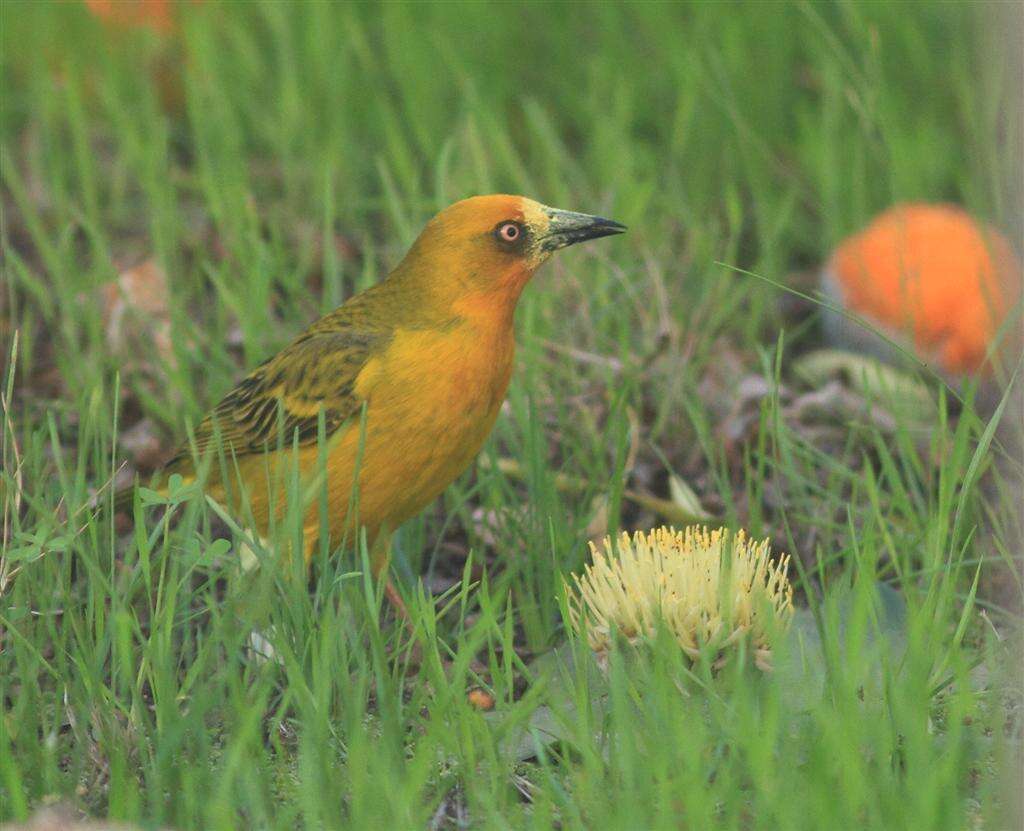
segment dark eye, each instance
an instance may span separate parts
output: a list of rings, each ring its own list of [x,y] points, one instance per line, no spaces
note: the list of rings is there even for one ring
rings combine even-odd
[[[517,222],[502,222],[496,229],[496,233],[499,240],[508,243],[513,243],[520,239],[523,233],[521,226]]]

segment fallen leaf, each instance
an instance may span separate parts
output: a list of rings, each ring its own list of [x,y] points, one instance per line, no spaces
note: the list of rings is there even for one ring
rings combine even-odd
[[[927,385],[911,375],[876,359],[851,352],[832,349],[822,349],[800,356],[792,365],[794,375],[812,387],[820,387],[832,379],[839,379],[847,385],[861,392],[871,400],[880,401],[893,410],[911,417],[918,421],[931,418],[935,409],[932,393]]]
[[[119,822],[108,820],[97,820],[86,818],[65,803],[42,807],[34,813],[25,824],[3,825],[4,831],[132,831],[139,827]]]
[[[173,365],[174,357],[170,335],[169,302],[166,273],[154,259],[149,259],[135,267],[123,270],[116,279],[101,286],[103,321],[108,345],[113,352],[124,352],[146,342],[152,342],[162,357]]]
[[[818,423],[837,425],[845,429],[852,420],[865,419],[885,433],[893,433],[897,428],[897,420],[886,408],[873,404],[869,399],[850,390],[837,380],[827,382],[820,388],[799,396],[785,409],[787,420],[805,426]]]

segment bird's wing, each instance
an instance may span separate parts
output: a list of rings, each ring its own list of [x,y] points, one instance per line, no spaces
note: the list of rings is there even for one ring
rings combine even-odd
[[[169,464],[170,469],[188,464],[194,452],[200,456],[219,443],[229,455],[238,456],[265,451],[269,447],[276,447],[280,436],[287,448],[297,439],[300,446],[317,441],[321,410],[328,437],[360,411],[363,401],[355,390],[356,379],[368,360],[390,341],[391,333],[382,329],[343,327],[333,331],[318,331],[314,328],[256,369],[236,386],[201,423],[195,432],[194,442],[183,446]]]

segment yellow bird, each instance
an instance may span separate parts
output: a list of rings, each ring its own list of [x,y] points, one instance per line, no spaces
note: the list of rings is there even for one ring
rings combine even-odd
[[[432,218],[398,266],[383,280],[312,324],[288,346],[250,373],[201,422],[192,441],[181,448],[166,470],[192,480],[196,475],[195,459],[218,455],[226,464],[210,464],[204,483],[208,494],[237,511],[244,503],[262,536],[288,508],[288,493],[307,493],[308,504],[302,505],[304,552],[307,563],[321,534],[321,491],[326,487],[327,523],[334,544],[365,528],[375,577],[387,567],[391,532],[434,500],[468,466],[491,431],[507,389],[513,365],[515,307],[525,284],[554,251],[575,243],[622,232],[625,226],[605,218],[550,208],[522,196],[488,195],[459,201]],[[297,462],[301,488],[281,486]],[[388,580],[387,595],[404,614],[401,598]],[[326,441],[319,442],[322,422]]]

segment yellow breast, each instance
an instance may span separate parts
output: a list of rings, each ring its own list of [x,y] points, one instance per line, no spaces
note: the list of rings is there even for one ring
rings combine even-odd
[[[365,425],[352,425],[334,446],[328,459],[328,498],[333,536],[345,527],[358,458],[358,521],[372,533],[382,525],[392,529],[425,507],[465,470],[489,435],[505,395],[511,372],[514,348],[512,332],[488,332],[460,322],[458,330],[399,330],[387,350],[369,362],[357,380],[356,392],[367,401]]]

